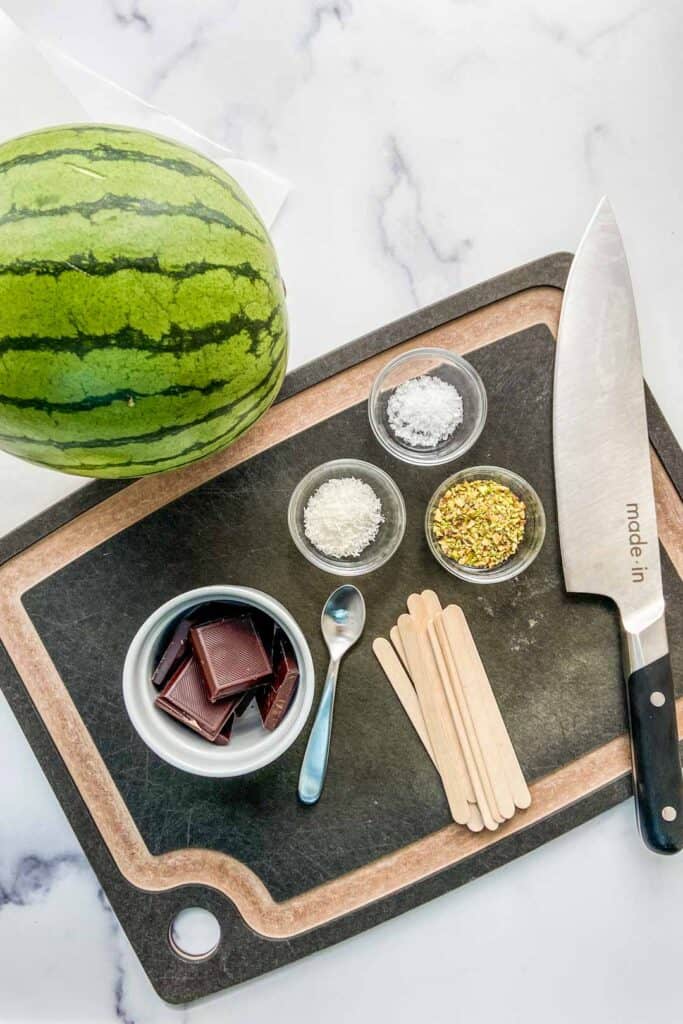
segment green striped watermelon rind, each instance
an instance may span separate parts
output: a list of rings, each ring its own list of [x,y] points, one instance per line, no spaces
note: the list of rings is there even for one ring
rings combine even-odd
[[[49,128],[0,145],[0,447],[30,461],[80,475],[131,477],[181,466],[230,444],[269,407],[284,380],[288,342],[284,291],[273,246],[253,204],[229,174],[202,155],[161,136],[122,127],[79,125]]]

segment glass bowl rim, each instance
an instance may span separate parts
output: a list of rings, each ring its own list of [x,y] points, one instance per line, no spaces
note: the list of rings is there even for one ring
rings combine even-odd
[[[373,434],[380,445],[394,457],[410,465],[431,467],[446,464],[461,457],[475,444],[482,432],[486,422],[488,410],[488,401],[486,389],[482,379],[475,367],[464,357],[453,351],[436,346],[422,346],[402,353],[389,360],[376,374],[368,398],[368,416]],[[461,443],[451,450],[426,449],[422,451],[408,448],[392,438],[381,422],[375,411],[381,390],[381,386],[389,374],[398,366],[417,358],[437,357],[460,370],[471,382],[479,400],[479,409],[473,430]]]
[[[452,575],[466,582],[488,584],[507,581],[515,578],[525,571],[535,560],[545,541],[547,523],[544,506],[535,488],[523,477],[514,471],[498,466],[489,464],[463,468],[443,480],[434,491],[427,504],[424,521],[425,534],[429,548],[436,560]],[[480,476],[485,479],[495,479],[509,487],[510,481],[521,486],[521,490],[528,492],[535,509],[538,523],[537,536],[519,562],[515,563],[517,552],[498,566],[487,568],[468,567],[448,558],[441,551],[432,535],[430,519],[439,495],[467,476],[473,478]]]
[[[312,564],[318,568],[334,575],[345,576],[360,576],[374,571],[388,562],[398,549],[405,535],[407,517],[403,494],[393,478],[384,470],[372,463],[356,458],[339,458],[320,463],[304,475],[293,490],[289,500],[287,518],[290,535],[299,552]],[[301,502],[303,494],[310,479],[324,471],[328,472],[345,469],[380,479],[395,501],[397,511],[395,533],[393,540],[381,557],[363,559],[363,552],[354,562],[335,559],[317,552],[303,538],[296,522],[296,512]],[[372,551],[374,541],[367,550]]]

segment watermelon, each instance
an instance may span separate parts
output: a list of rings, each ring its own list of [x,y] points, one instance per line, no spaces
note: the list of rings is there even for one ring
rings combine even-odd
[[[134,129],[92,125],[47,128],[0,145],[0,448],[29,461],[74,474],[101,477],[134,477],[183,466],[230,444],[263,414],[276,396],[285,373],[288,341],[284,291],[273,246],[257,211],[235,180],[211,160],[169,139]]]

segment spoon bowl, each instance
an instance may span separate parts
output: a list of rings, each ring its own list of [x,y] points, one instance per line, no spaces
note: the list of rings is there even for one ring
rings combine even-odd
[[[331,657],[339,659],[356,643],[363,631],[366,616],[364,600],[359,590],[353,585],[343,585],[332,593],[325,604],[321,617],[321,629]]]

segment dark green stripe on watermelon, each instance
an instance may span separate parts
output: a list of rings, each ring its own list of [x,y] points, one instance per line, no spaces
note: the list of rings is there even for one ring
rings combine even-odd
[[[54,207],[41,207],[37,209],[20,208],[13,206],[4,214],[0,216],[0,226],[26,220],[65,216],[75,213],[89,220],[104,211],[115,211],[132,212],[144,217],[173,216],[185,216],[195,218],[207,224],[215,224],[259,240],[258,235],[220,211],[204,205],[199,201],[193,204],[177,205],[165,202],[156,202],[131,196],[107,193],[98,200]]]
[[[282,367],[277,361],[264,377],[237,399],[211,410],[202,416],[184,423],[169,425],[154,431],[145,433],[114,438],[94,438],[86,440],[58,440],[42,439],[28,436],[8,435],[0,434],[0,441],[26,445],[42,445],[56,448],[61,451],[77,448],[82,449],[113,448],[132,444],[153,443],[184,432],[189,429],[196,427],[227,415],[247,399],[258,393],[270,391],[273,381],[280,376]],[[160,397],[161,393],[150,397]]]
[[[39,351],[60,353],[68,352],[82,359],[94,351],[113,348],[154,353],[161,352],[178,356],[200,351],[204,347],[228,342],[231,338],[244,333],[250,338],[249,350],[253,355],[264,341],[263,334],[270,335],[280,314],[279,310],[275,310],[267,320],[254,320],[242,312],[236,314],[227,321],[214,322],[192,329],[183,328],[175,324],[158,340],[150,338],[140,330],[130,327],[125,327],[111,335],[93,336],[80,332],[74,337],[42,337],[34,336],[4,338],[0,340],[0,357],[8,351],[25,352]]]
[[[282,376],[275,378],[267,391],[263,394],[239,416],[234,420],[229,429],[218,434],[203,442],[195,442],[171,455],[148,459],[132,459],[126,462],[96,463],[89,463],[82,461],[73,464],[54,462],[53,466],[65,472],[90,473],[101,475],[108,475],[106,471],[126,469],[131,472],[110,474],[114,476],[137,476],[150,471],[150,467],[162,467],[163,464],[171,462],[179,466],[195,460],[221,448],[237,439],[254,421],[254,413],[263,408],[263,412],[270,405],[280,388],[285,367],[281,367]],[[27,461],[38,462],[27,455],[21,454]]]
[[[134,271],[144,274],[159,274],[173,279],[182,280],[214,271],[221,270],[237,277],[243,277],[251,281],[259,281],[268,286],[272,283],[265,275],[248,263],[230,265],[206,261],[185,263],[177,267],[167,268],[162,266],[157,255],[142,257],[130,257],[120,256],[107,261],[97,259],[93,253],[75,253],[66,260],[17,260],[11,263],[0,264],[0,276],[7,275],[25,276],[32,274],[43,276],[57,277],[65,273],[82,272],[94,277],[106,277],[124,271]]]
[[[110,406],[119,403],[124,403],[130,407],[141,401],[166,397],[181,397],[196,394],[210,396],[232,384],[230,379],[211,380],[205,385],[192,385],[174,384],[155,392],[143,392],[132,389],[125,389],[106,394],[90,395],[78,401],[57,402],[35,397],[24,397],[0,395],[0,404],[18,409],[30,409],[48,414],[76,414]]]
[[[190,177],[208,177],[228,192],[231,197],[253,217],[254,211],[252,204],[244,197],[221,175],[207,171],[184,159],[160,156],[139,150],[128,150],[97,142],[91,147],[64,147],[37,153],[25,153],[4,161],[0,160],[0,174],[5,174],[14,169],[60,159],[66,156],[71,156],[97,162],[127,162],[149,164]]]

